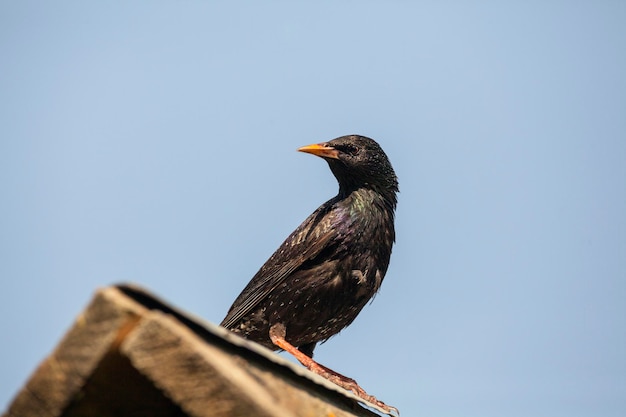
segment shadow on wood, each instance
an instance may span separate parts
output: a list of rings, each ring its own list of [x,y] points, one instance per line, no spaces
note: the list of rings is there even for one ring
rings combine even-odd
[[[5,417],[49,417],[178,416],[320,416],[331,417],[360,416],[371,417],[382,411],[320,377],[256,344],[245,340],[216,325],[204,322],[178,310],[138,287],[122,285],[101,289],[54,351],[38,368],[10,405]]]

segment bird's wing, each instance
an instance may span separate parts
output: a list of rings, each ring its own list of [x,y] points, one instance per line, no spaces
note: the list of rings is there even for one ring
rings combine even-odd
[[[333,241],[336,234],[333,224],[333,213],[329,212],[332,206],[329,201],[314,212],[288,237],[254,276],[250,282],[235,301],[221,324],[224,328],[230,328],[250,312],[294,271],[307,261],[314,258]]]

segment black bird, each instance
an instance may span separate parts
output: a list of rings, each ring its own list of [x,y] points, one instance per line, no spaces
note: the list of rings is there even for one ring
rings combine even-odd
[[[398,180],[386,155],[375,140],[357,135],[338,137],[328,142],[300,147],[299,151],[313,154],[325,158],[339,184],[339,194],[316,209],[284,242],[259,270],[235,301],[221,324],[225,328],[273,350],[282,349],[291,353],[307,368],[389,411],[393,409],[364,392],[356,382],[313,361],[313,351],[317,343],[325,341],[349,325],[379,289],[387,270],[395,237],[394,214],[397,201]]]

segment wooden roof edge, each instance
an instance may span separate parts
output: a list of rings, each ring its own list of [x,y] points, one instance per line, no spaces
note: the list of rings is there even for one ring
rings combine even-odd
[[[211,375],[221,375],[219,382],[232,393],[223,400],[232,402],[233,395],[243,396],[241,406],[260,410],[258,415],[276,415],[276,409],[270,398],[283,398],[287,401],[303,401],[318,410],[336,410],[337,416],[342,415],[369,416],[388,413],[270,350],[174,306],[138,285],[124,283],[99,289],[88,306],[79,316],[52,353],[39,365],[26,384],[18,393],[3,416],[74,416],[76,402],[86,395],[92,399],[104,392],[120,389],[115,384],[119,367],[111,372],[110,357],[126,356],[136,370],[157,384],[170,384],[169,395],[181,395],[175,403],[191,411],[190,415],[205,415],[206,398],[213,398],[210,388]],[[185,389],[200,390],[205,397],[190,398]],[[282,404],[285,411],[299,407],[298,403]],[[200,368],[187,368],[189,361],[196,362]],[[179,341],[172,347],[168,347],[168,341]],[[263,379],[268,385],[257,385]],[[189,369],[189,374],[177,372]],[[94,391],[94,382],[100,391]],[[300,387],[296,391],[288,387]]]

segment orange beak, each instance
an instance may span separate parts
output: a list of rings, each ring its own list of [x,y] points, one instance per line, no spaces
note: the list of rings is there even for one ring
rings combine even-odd
[[[339,152],[334,148],[326,143],[321,143],[317,144],[313,144],[301,147],[297,151],[308,153],[324,158],[338,159]]]

